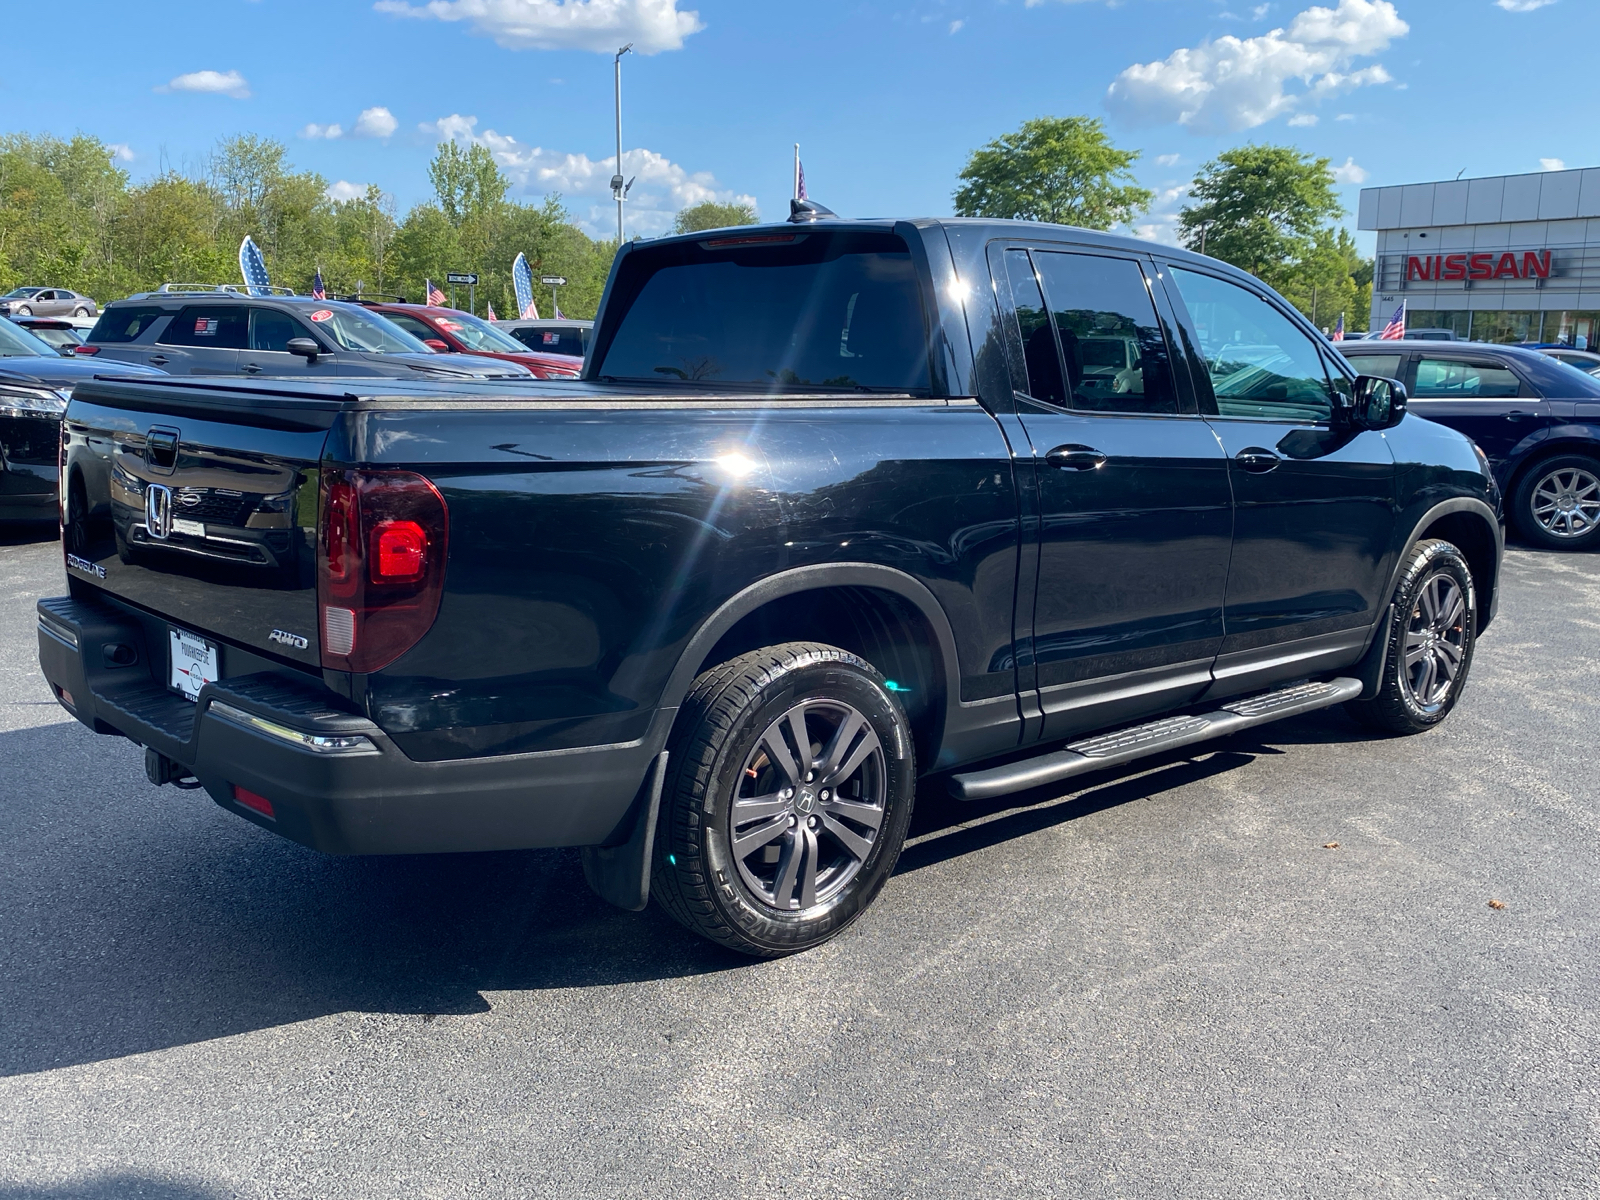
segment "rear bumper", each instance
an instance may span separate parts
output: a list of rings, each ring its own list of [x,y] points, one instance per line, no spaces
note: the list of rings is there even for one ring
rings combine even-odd
[[[274,832],[324,852],[339,854],[435,853],[605,844],[623,825],[673,715],[664,709],[640,742],[551,752],[434,762],[411,761],[371,720],[340,708],[333,694],[312,677],[265,671],[208,683],[194,703],[165,688],[166,646],[149,632],[150,619],[113,603],[58,597],[38,601],[40,664],[59,701],[80,721],[98,733],[123,735],[189,769],[217,804]],[[238,788],[270,801],[270,816],[239,801]],[[134,662],[118,666],[112,659],[114,646],[132,647]],[[354,746],[329,745],[326,739],[358,739]]]

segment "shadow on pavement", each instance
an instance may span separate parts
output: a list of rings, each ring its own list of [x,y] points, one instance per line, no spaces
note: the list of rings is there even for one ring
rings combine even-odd
[[[117,1174],[90,1180],[50,1186],[0,1183],[0,1200],[220,1200],[224,1193],[200,1186],[130,1174]]]
[[[656,908],[635,915],[610,907],[586,888],[576,850],[335,859],[282,840],[220,810],[204,794],[152,789],[140,779],[134,749],[67,722],[0,735],[0,828],[0,1075],[16,1075],[150,1051],[347,1011],[394,1014],[471,1014],[490,1010],[485,993],[596,986],[710,974],[751,963],[690,934]],[[904,851],[899,871],[915,871],[1016,837],[1238,768],[1291,743],[1354,740],[1364,736],[1350,721],[1314,714],[1192,751],[1075,781],[1071,791],[1038,790],[975,807],[948,799],[938,778],[921,787],[912,833],[926,839]]]
[[[0,522],[0,546],[24,545],[55,541],[59,538],[59,526],[53,522]],[[0,1198],[4,1198],[4,1193],[0,1193]]]

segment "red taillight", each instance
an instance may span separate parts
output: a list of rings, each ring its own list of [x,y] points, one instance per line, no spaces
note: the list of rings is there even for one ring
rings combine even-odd
[[[73,348],[74,354],[78,355],[93,356],[100,352],[101,347],[96,345],[80,344]]]
[[[275,813],[272,803],[267,798],[235,784],[233,790],[234,799],[240,805],[267,817],[275,820]]]
[[[420,579],[426,571],[427,534],[416,521],[384,521],[373,530],[371,536],[371,577],[373,583],[404,583]]]
[[[448,538],[448,512],[442,496],[427,479],[410,471],[324,469],[322,477],[318,572],[322,664],[329,669],[365,673],[381,670],[415,645],[434,623],[442,595]]]

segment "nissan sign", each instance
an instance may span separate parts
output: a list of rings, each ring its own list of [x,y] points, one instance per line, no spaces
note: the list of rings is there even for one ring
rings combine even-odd
[[[1513,252],[1491,253],[1459,253],[1407,257],[1406,281],[1481,281],[1507,279],[1548,279],[1551,274],[1551,250],[1525,251],[1520,256]]]

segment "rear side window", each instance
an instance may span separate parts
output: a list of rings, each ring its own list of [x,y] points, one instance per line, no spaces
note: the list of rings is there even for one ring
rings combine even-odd
[[[179,312],[159,338],[161,344],[217,349],[245,349],[247,344],[248,310],[243,306],[205,305],[186,307]]]
[[[930,387],[927,336],[915,269],[904,241],[890,234],[797,232],[723,237],[632,252],[623,262],[608,310],[621,313],[615,325],[607,322],[595,370],[602,379],[654,382],[676,380],[777,390],[870,390],[925,393]]]
[[[1133,260],[1077,253],[1043,252],[1035,256],[1063,353],[1072,408],[1079,410],[1176,415],[1178,408],[1167,347],[1141,267]]]
[[[1345,357],[1354,368],[1362,374],[1387,378],[1399,378],[1401,373],[1402,355],[1396,354],[1360,355],[1346,352]]]
[[[1415,391],[1411,394],[1417,398],[1458,399],[1500,399],[1518,397],[1521,383],[1515,374],[1502,365],[1486,362],[1473,362],[1455,359],[1425,357],[1419,359]]]
[[[506,331],[528,348],[536,352],[583,357],[585,350],[584,330],[576,328],[543,329],[536,327],[520,327]]]
[[[1030,257],[1026,250],[1015,249],[1005,252],[1006,271],[1020,334],[1027,380],[1026,394],[1038,400],[1064,407],[1067,401],[1056,341],[1046,304]]]
[[[1236,284],[1204,274],[1174,267],[1171,274],[1194,326],[1205,368],[1218,416],[1314,422],[1331,417],[1329,382],[1317,345],[1284,315],[1264,299]]]
[[[157,307],[125,307],[104,312],[91,331],[87,340],[91,342],[116,344],[136,341],[160,318],[168,311]]]

